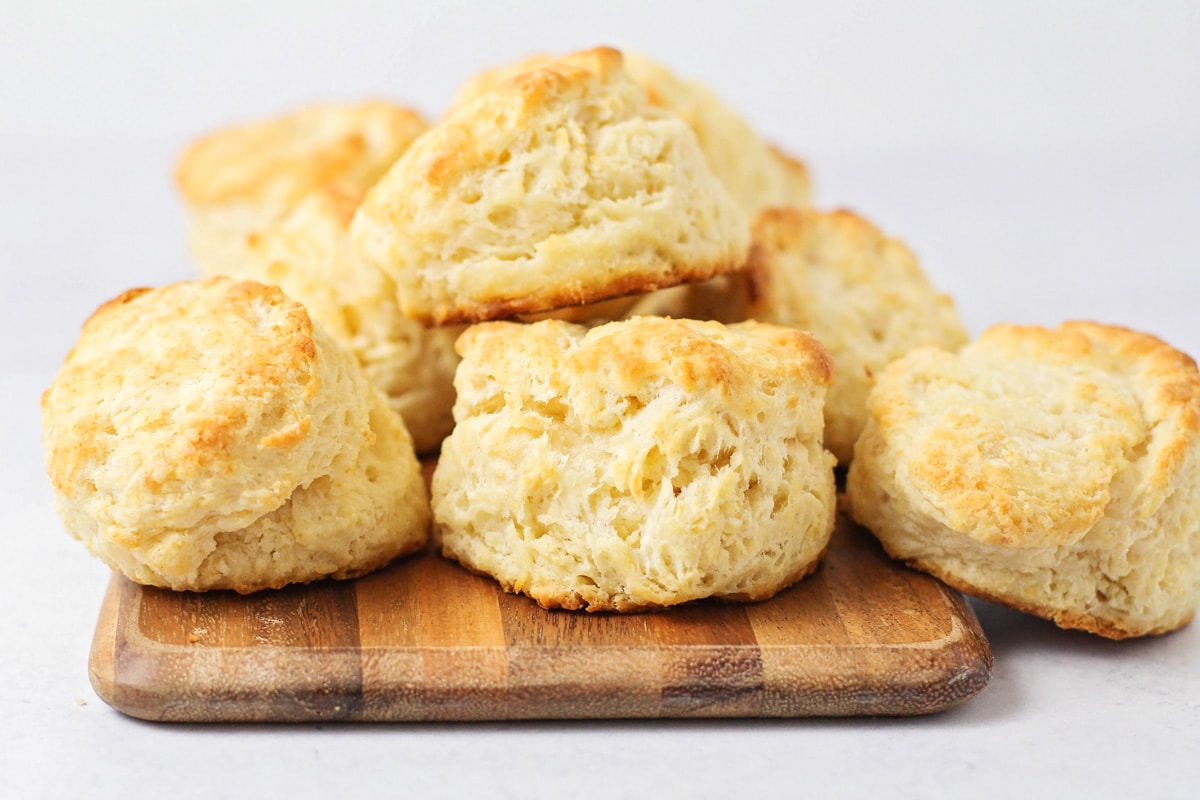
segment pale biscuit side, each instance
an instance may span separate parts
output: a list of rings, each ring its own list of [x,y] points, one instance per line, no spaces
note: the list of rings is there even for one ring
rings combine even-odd
[[[738,326],[643,317],[589,330],[554,320],[535,324],[492,323],[471,327],[458,342],[464,358],[457,377],[456,430],[446,441],[433,481],[435,532],[444,553],[549,607],[628,611],[713,596],[746,601],[767,597],[813,570],[832,532],[834,505],[832,458],[820,445],[821,407],[831,368],[827,354],[810,336],[753,322]]]
[[[326,578],[346,579],[366,574],[398,558],[421,549],[427,541],[431,514],[428,499],[409,435],[380,394],[372,399],[368,443],[337,455],[325,475],[295,489],[283,504],[242,528],[227,529],[204,526],[189,529],[147,528],[134,532],[102,527],[78,505],[56,492],[55,503],[70,532],[82,541],[93,554],[137,583],[184,591],[230,590],[247,593]]]
[[[866,419],[865,403],[873,375],[915,346],[933,345],[953,350],[967,341],[967,334],[949,297],[934,290],[913,254],[902,242],[886,236],[866,219],[847,211],[826,212],[788,208],[767,209],[753,222],[754,244],[747,272],[750,318],[799,328],[813,333],[829,349],[837,368],[826,406],[826,445],[844,465],[853,457],[854,444]]]
[[[626,51],[625,64],[632,78],[647,89],[649,102],[681,116],[694,131],[710,167],[747,215],[751,217],[770,206],[810,207],[812,200],[811,181],[808,169],[803,162],[766,143],[749,123],[706,86],[696,81],[682,79],[666,67],[641,54]]]
[[[1200,601],[1200,514],[1192,499],[1200,488],[1200,377],[1191,359],[1151,336],[1093,323],[1069,323],[1056,330],[997,325],[958,356],[919,349],[889,367],[870,396],[870,415],[849,473],[847,493],[855,517],[874,531],[889,552],[961,589],[1046,617],[1061,625],[1116,638],[1166,632],[1188,623]]]
[[[103,558],[132,577],[174,588],[211,589],[202,570],[219,542],[247,528],[249,541],[263,541],[271,515],[295,513],[299,497],[332,481],[343,495],[356,458],[367,468],[375,445],[381,454],[412,446],[405,434],[402,444],[379,442],[379,432],[390,430],[373,406],[377,398],[352,357],[312,323],[306,311],[272,286],[218,278],[128,293],[102,306],[85,325],[80,339],[42,399],[47,470],[67,529]],[[306,568],[287,561],[306,548],[276,551],[271,572],[260,576],[230,568],[219,572],[229,579],[222,587],[246,590],[297,578]],[[391,534],[410,535],[423,527],[417,510],[386,511],[416,520],[411,530],[391,525]],[[328,509],[309,512],[328,522]],[[344,562],[328,572],[356,568]],[[404,480],[402,470],[386,481]],[[346,531],[335,524],[330,536]],[[356,493],[371,500],[371,491]]]
[[[459,108],[415,143],[367,196],[352,225],[352,236],[371,262],[394,277],[405,314],[429,323],[442,324],[539,312],[706,278],[741,266],[749,247],[748,222],[707,167],[691,131],[678,117],[645,109],[644,92],[624,74],[619,53],[601,48],[516,77]]]
[[[453,374],[458,361],[453,344],[462,327],[428,329],[400,313],[395,284],[386,274],[364,263],[349,239],[349,223],[362,195],[328,188],[303,198],[290,213],[251,238],[237,276],[280,286],[289,297],[301,303],[323,328],[354,353],[370,381],[383,390],[413,436],[417,452],[434,451],[453,426]]]

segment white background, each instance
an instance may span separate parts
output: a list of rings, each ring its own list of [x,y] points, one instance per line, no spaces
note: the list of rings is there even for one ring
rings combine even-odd
[[[810,162],[821,207],[851,206],[911,245],[935,283],[954,296],[972,333],[1000,321],[1055,323],[1087,317],[1146,330],[1200,355],[1200,4],[1188,2],[657,3],[653,2],[355,3],[16,3],[0,0],[0,452],[0,501],[7,512],[0,575],[0,796],[218,797],[416,795],[658,797],[830,793],[911,797],[1113,796],[1194,797],[1200,782],[1200,626],[1154,640],[1111,643],[982,603],[975,604],[997,659],[991,684],[978,698],[947,714],[919,719],[288,727],[168,727],[127,720],[96,699],[86,680],[86,655],[108,571],[61,530],[42,469],[37,401],[91,309],[126,288],[187,278],[181,210],[171,182],[174,158],[188,140],[209,129],[316,100],[382,96],[407,101],[435,118],[471,72],[528,54],[609,44],[641,50],[710,85],[773,140]]]

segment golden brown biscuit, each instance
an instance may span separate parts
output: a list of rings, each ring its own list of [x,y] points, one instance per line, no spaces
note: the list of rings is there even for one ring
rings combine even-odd
[[[664,66],[643,55],[626,51],[626,66],[632,78],[646,88],[651,103],[676,113],[686,121],[696,134],[709,166],[750,218],[769,206],[810,206],[812,200],[811,183],[808,169],[803,162],[766,143],[750,124],[703,84],[678,77]]]
[[[216,277],[205,281],[128,292],[98,308],[42,400],[47,465],[58,507],[69,531],[99,557],[137,582],[178,589],[250,591],[329,576],[346,577],[365,572],[422,545],[426,537],[430,511],[409,436],[379,393],[366,380],[353,357],[313,324],[305,310],[274,287]]]
[[[532,324],[486,323],[469,328],[458,341],[463,360],[457,374],[456,430],[445,440],[432,485],[436,536],[445,554],[496,578],[507,590],[527,594],[545,607],[624,611],[667,606],[705,597],[751,601],[766,598],[812,571],[832,532],[835,500],[832,456],[821,447],[822,405],[832,366],[817,340],[799,331],[755,323],[727,326],[718,323],[643,317],[590,329],[555,320]]]
[[[997,325],[956,355],[933,348],[915,350],[886,368],[869,396],[869,416],[848,475],[847,496],[855,518],[874,531],[889,553],[967,592],[1050,619],[1062,627],[1083,629],[1115,639],[1165,632],[1188,623],[1200,601],[1200,373],[1191,359],[1150,335],[1095,323],[1075,322],[1053,329]]]
[[[278,220],[309,194],[331,188],[360,197],[428,126],[418,113],[408,108],[377,100],[354,103],[313,105],[277,116],[223,129],[195,141],[183,152],[176,169],[176,182],[187,207],[191,251],[202,275],[238,274],[249,238]]]
[[[693,129],[709,166],[742,209],[751,217],[768,206],[786,205],[803,207],[812,204],[809,172],[805,164],[763,141],[749,124],[702,83],[682,79],[663,65],[641,54],[624,51],[624,63],[630,77],[646,90],[648,104],[679,115]],[[555,60],[553,56],[541,54],[477,74],[459,90],[455,104],[462,105],[517,75],[543,67]]]
[[[843,464],[848,463],[866,416],[865,404],[872,377],[891,361],[917,346],[934,345],[953,350],[967,341],[967,334],[949,298],[933,289],[911,251],[901,241],[887,237],[868,221],[848,211],[825,212],[778,207],[761,213],[753,225],[754,246],[746,276],[749,280],[749,316],[758,320],[805,329],[817,337],[829,350],[835,362],[835,377],[826,402],[826,445]]]
[[[599,48],[515,77],[461,107],[419,139],[368,194],[352,225],[352,235],[370,262],[391,275],[397,285],[403,311],[411,317],[433,324],[473,321],[544,311],[706,278],[742,266],[749,248],[749,223],[708,168],[689,128],[678,117],[646,108],[644,91],[625,75],[618,52]]]
[[[349,240],[349,223],[360,198],[347,191],[327,188],[304,197],[286,216],[251,238],[236,276],[280,286],[288,296],[305,306],[315,321],[356,356],[368,378],[386,394],[391,405],[402,417],[418,452],[434,451],[453,426],[453,374],[458,361],[453,344],[462,327],[428,329],[404,316],[398,307],[396,286],[386,274],[365,264]]]

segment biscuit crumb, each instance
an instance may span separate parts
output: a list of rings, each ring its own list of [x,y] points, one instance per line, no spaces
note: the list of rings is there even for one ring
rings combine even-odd
[[[1190,622],[1200,601],[1200,517],[1194,499],[1200,491],[1200,372],[1191,358],[1150,335],[1099,323],[1069,322],[1056,329],[1011,325],[995,325],[957,354],[921,347],[886,367],[869,394],[867,420],[850,465],[846,493],[855,519],[874,532],[888,553],[967,593],[1049,619],[1061,627],[1084,630],[1114,639],[1165,633]]]
[[[508,591],[524,593],[545,607],[625,612],[715,597],[737,601],[763,600],[813,571],[835,524],[833,457],[821,447],[822,409],[833,366],[825,349],[801,331],[752,322],[736,324],[642,317],[589,329],[552,319],[528,325],[494,322],[471,327],[457,342],[464,357],[457,374],[456,428],[444,443],[432,483],[436,535],[443,554],[497,579]]]
[[[646,92],[625,73],[620,53],[602,48],[555,59],[530,72],[519,74],[457,108],[413,144],[368,192],[352,223],[351,235],[363,257],[394,280],[403,314],[430,325],[473,322],[553,310],[705,279],[740,268],[750,247],[749,219],[709,168],[694,132],[676,115],[646,107]]]

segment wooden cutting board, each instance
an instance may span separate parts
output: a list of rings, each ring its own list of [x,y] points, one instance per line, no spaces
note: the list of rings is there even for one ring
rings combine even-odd
[[[90,660],[92,684],[107,704],[138,718],[175,721],[460,720],[674,717],[774,717],[923,714],[949,708],[979,693],[990,678],[991,654],[977,621],[962,597],[935,580],[889,561],[867,533],[842,520],[818,572],[769,601],[745,605],[704,601],[656,613],[620,615],[545,610],[524,597],[505,594],[495,583],[428,552],[352,582],[329,581],[248,596],[225,592],[179,593],[138,586],[115,574],[103,603]]]

